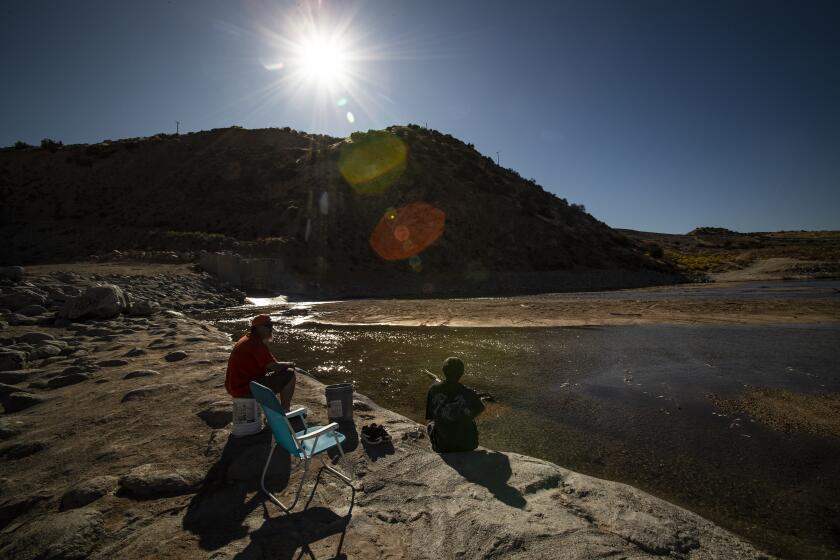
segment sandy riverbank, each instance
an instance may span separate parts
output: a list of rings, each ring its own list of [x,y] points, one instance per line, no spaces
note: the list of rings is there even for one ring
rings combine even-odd
[[[346,426],[348,455],[338,466],[351,474],[358,490],[351,520],[343,517],[349,493],[327,481],[319,490],[309,511],[286,516],[266,503],[257,490],[260,471],[268,449],[268,434],[230,440],[230,406],[222,384],[230,338],[209,325],[165,309],[167,283],[141,273],[120,280],[150,297],[158,293],[164,308],[143,316],[124,315],[56,324],[47,320],[54,306],[45,299],[45,311],[33,322],[4,326],[0,333],[4,348],[21,360],[17,369],[2,372],[4,414],[0,423],[0,488],[0,558],[30,559],[39,558],[288,558],[307,548],[316,557],[331,557],[343,534],[343,553],[352,558],[590,558],[596,556],[704,558],[765,558],[745,542],[696,515],[625,485],[591,478],[530,457],[487,450],[446,456],[431,453],[425,438],[416,437],[418,425],[358,395],[354,404],[357,423],[384,423],[394,437],[393,448],[367,448],[358,441],[356,426]],[[41,271],[45,276],[24,276],[26,290],[47,292],[45,281],[60,295],[90,279],[79,269]],[[309,408],[311,422],[326,422],[322,384],[303,376],[294,401]],[[269,486],[278,491],[295,483],[300,473],[290,474],[290,459],[281,455],[273,463]],[[203,285],[188,271],[177,271],[183,286]],[[66,284],[55,274],[75,273]],[[220,301],[232,296],[219,292]]]
[[[714,294],[730,285],[723,283],[688,286],[677,286],[583,294],[549,294],[499,298],[402,300],[398,299],[352,300],[319,304],[312,321],[324,324],[375,324],[409,326],[489,327],[560,327],[659,324],[752,324],[808,324],[840,321],[840,299],[820,299],[827,289],[816,287],[797,289],[797,298],[786,299],[782,293],[777,299],[747,299]],[[704,297],[684,298],[686,290],[702,293]],[[802,298],[803,291],[814,294],[814,299]]]

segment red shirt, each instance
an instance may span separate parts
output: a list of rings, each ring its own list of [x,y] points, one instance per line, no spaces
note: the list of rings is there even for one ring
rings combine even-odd
[[[235,345],[229,359],[226,373],[225,388],[234,398],[251,397],[249,383],[264,376],[268,365],[276,361],[269,349],[258,336],[253,336],[249,333],[243,336]]]

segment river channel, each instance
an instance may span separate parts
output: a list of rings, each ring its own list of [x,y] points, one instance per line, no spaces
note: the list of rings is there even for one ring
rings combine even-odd
[[[808,394],[840,393],[840,324],[754,326],[744,325],[645,325],[572,328],[462,328],[444,327],[328,326],[300,323],[302,315],[317,315],[317,302],[289,303],[281,299],[254,299],[254,305],[219,311],[204,316],[235,337],[245,331],[248,316],[267,311],[280,323],[271,346],[279,360],[293,360],[324,383],[353,382],[357,391],[417,421],[423,421],[425,394],[431,380],[421,370],[439,371],[443,359],[454,354],[463,358],[467,366],[463,382],[495,397],[478,421],[482,446],[536,456],[589,475],[628,483],[700,514],[742,536],[771,553],[790,558],[838,558],[840,550],[840,437],[773,429],[743,414],[725,413],[715,407],[713,395],[726,400],[754,388],[773,388]],[[726,297],[800,297],[789,283],[781,287],[766,283],[727,288]],[[839,297],[835,282],[818,284],[816,299]],[[600,294],[604,297],[659,297],[656,292],[631,291]],[[686,287],[684,298],[715,297],[714,290]]]

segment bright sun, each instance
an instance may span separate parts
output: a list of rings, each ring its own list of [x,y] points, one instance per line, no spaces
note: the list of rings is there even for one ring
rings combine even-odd
[[[337,40],[316,36],[308,39],[301,44],[299,63],[302,70],[309,79],[322,85],[331,86],[339,84],[344,80],[346,71],[346,59],[344,50]]]

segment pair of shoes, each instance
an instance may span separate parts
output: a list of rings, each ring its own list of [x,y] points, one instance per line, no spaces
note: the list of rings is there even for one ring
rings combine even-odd
[[[402,434],[402,440],[405,441],[410,440],[415,442],[421,439],[425,439],[425,431],[422,427],[418,427]]]
[[[391,441],[391,437],[383,426],[374,423],[372,424],[363,426],[361,430],[361,436],[364,442],[370,445],[376,445]]]

